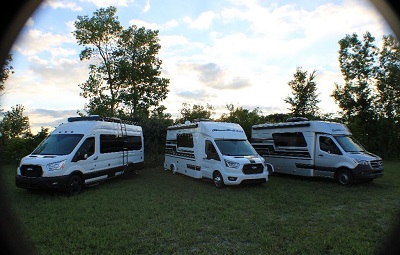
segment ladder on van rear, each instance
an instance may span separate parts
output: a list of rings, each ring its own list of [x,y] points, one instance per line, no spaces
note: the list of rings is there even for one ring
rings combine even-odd
[[[127,131],[126,127],[126,123],[122,122],[122,120],[120,120],[120,125],[122,142],[123,164],[126,168],[127,169],[128,167],[129,161],[129,157],[128,140]]]

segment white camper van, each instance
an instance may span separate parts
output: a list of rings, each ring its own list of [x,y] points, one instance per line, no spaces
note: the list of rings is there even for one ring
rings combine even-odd
[[[345,125],[339,123],[320,121],[310,121],[306,120],[298,121],[295,120],[282,123],[253,125],[252,129],[251,142],[258,153],[264,157],[268,163],[272,163],[275,172],[280,173],[304,176],[315,176],[332,178],[342,185],[350,185],[356,180],[365,181],[367,182],[379,177],[383,177],[383,162],[381,158],[373,154],[368,152],[353,138],[351,133]]]
[[[199,179],[201,178],[212,179],[216,187],[220,188],[226,185],[237,185],[243,183],[265,183],[268,179],[268,171],[267,167],[272,168],[272,165],[266,165],[264,159],[258,155],[247,139],[244,131],[240,125],[235,123],[215,122],[202,120],[197,122],[181,124],[168,127],[166,139],[166,146],[164,168],[173,172],[171,173],[179,173]]]
[[[116,118],[109,118],[97,116],[90,116],[86,117],[70,117],[67,123],[60,124],[33,152],[22,159],[17,170],[16,181],[16,187],[28,189],[46,189],[65,190],[68,194],[73,195],[80,193],[84,185],[98,183],[108,178],[139,170],[144,167],[144,146],[142,130],[140,126],[127,124]]]

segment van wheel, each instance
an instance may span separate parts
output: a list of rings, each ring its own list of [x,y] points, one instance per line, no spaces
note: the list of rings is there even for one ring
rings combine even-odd
[[[225,186],[224,183],[223,178],[220,172],[216,171],[213,176],[213,180],[215,187],[220,188],[224,187]]]
[[[171,164],[170,169],[172,174],[176,174],[176,169],[173,164],[172,166]]]
[[[82,191],[83,187],[83,180],[80,176],[76,175],[72,175],[69,179],[67,189],[67,195],[72,196],[78,195]]]
[[[267,167],[268,175],[272,175],[273,173],[273,169],[272,165],[268,164],[267,163]]]
[[[353,182],[354,178],[352,174],[349,170],[345,169],[341,169],[337,174],[336,179],[339,184],[347,186],[351,185]]]

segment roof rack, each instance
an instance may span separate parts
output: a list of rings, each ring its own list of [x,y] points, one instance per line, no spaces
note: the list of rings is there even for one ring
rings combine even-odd
[[[90,115],[88,116],[70,117],[68,118],[68,122],[87,121],[100,121],[111,122],[129,124],[137,124],[132,122],[120,119],[121,118],[113,117],[105,117],[97,115]]]

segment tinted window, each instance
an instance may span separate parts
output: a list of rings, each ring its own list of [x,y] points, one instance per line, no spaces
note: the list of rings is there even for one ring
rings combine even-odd
[[[337,154],[341,155],[341,153],[339,149],[334,142],[330,137],[322,136],[320,136],[319,141],[320,149],[328,153]]]
[[[117,137],[114,135],[100,135],[100,153],[104,153],[117,152],[122,150],[123,146],[122,140]]]
[[[128,136],[127,139],[127,149],[130,150],[140,150],[142,147],[142,140],[140,136]]]
[[[142,148],[142,140],[140,136],[138,136],[116,137],[115,135],[100,135],[100,153],[104,153],[117,152],[125,150],[138,150]]]
[[[34,155],[66,155],[70,154],[82,138],[84,136],[81,134],[53,134],[48,137],[44,140],[41,143],[32,153]]]
[[[293,132],[289,133],[275,133],[272,135],[275,145],[278,146],[298,147],[306,147],[307,145],[304,136],[302,132]]]
[[[177,147],[185,147],[192,148],[194,147],[193,136],[191,133],[184,133],[182,134],[178,134],[177,137]]]
[[[256,151],[254,149],[251,145],[247,140],[216,140],[215,142],[218,147],[220,151],[223,155],[232,156],[244,156],[257,155]]]

